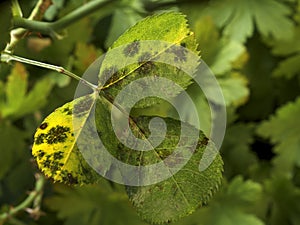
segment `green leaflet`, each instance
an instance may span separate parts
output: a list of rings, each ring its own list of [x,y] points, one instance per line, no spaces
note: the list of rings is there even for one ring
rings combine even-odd
[[[213,1],[213,7],[209,7],[206,11],[207,15],[211,15],[218,26],[224,28],[224,34],[233,40],[244,43],[253,33],[254,29],[254,22],[261,35],[267,37],[273,36],[276,39],[290,39],[293,35],[293,21],[287,17],[291,14],[291,9],[282,3],[277,1],[269,0],[264,0],[242,1],[237,0],[231,1],[224,1],[217,0]]]
[[[37,130],[34,136],[34,144],[32,148],[32,153],[37,162],[39,167],[47,177],[51,177],[55,181],[71,184],[77,184],[94,183],[99,179],[99,175],[90,167],[82,156],[76,144],[76,142],[80,133],[79,131],[75,133],[74,130],[80,130],[85,123],[94,103],[93,96],[89,95],[76,99],[58,108],[44,120]]]
[[[271,179],[266,181],[265,188],[265,192],[270,196],[272,200],[270,203],[275,206],[270,212],[270,221],[269,219],[270,224],[279,225],[284,224],[288,224],[296,225],[300,223],[300,219],[299,215],[300,209],[299,205],[300,197],[300,191],[299,186],[296,186],[291,179],[280,176],[275,176]],[[281,193],[285,193],[284,195]]]
[[[300,27],[296,25],[294,35],[292,40],[284,41],[281,40],[273,42],[272,45],[273,48],[272,51],[274,55],[283,56],[285,57],[282,60],[277,66],[273,72],[274,77],[284,77],[288,79],[290,79],[298,75],[299,77],[299,73],[300,67],[299,68],[300,53]]]
[[[2,88],[5,90],[1,94],[6,96],[6,99],[0,97],[0,117],[12,117],[13,119],[17,119],[25,115],[35,111],[42,107],[46,103],[46,99],[53,85],[50,78],[47,77],[40,80],[36,83],[32,89],[28,93],[27,89],[29,89],[28,78],[28,73],[23,65],[24,64],[16,63],[13,68],[9,76],[6,85]]]
[[[165,13],[163,14],[151,16],[139,22],[120,36],[107,53],[101,67],[99,75],[99,84],[104,93],[114,99],[124,87],[136,79],[146,77],[163,77],[173,81],[184,89],[189,85],[199,63],[200,58],[197,54],[197,45],[195,41],[193,33],[188,28],[185,16],[179,13]],[[155,105],[161,102],[158,98],[150,97],[136,104],[135,107],[142,108]],[[168,86],[165,86],[163,91],[170,93],[170,96],[175,96],[180,93]],[[185,68],[190,71],[189,75],[176,67]],[[159,62],[167,59],[172,65]],[[141,84],[139,89],[144,89],[143,84]],[[187,49],[194,53],[194,54],[188,53]]]
[[[141,221],[135,210],[131,207],[124,189],[117,192],[108,182],[104,181],[96,185],[87,185],[80,187],[69,187],[61,185],[54,185],[54,190],[57,195],[51,196],[45,200],[45,205],[53,211],[57,211],[58,217],[64,221],[64,225],[107,225],[122,225],[126,224],[135,225],[149,225],[146,223]]]
[[[243,180],[242,176],[237,176],[232,179],[227,185],[225,181],[218,195],[212,200],[208,206],[198,211],[194,214],[188,217],[181,220],[174,225],[206,224],[204,225],[230,225],[234,224],[253,225],[264,225],[265,223],[254,213],[256,210],[260,212],[264,210],[261,205],[255,205],[256,201],[260,200],[262,196],[262,185],[251,180]]]
[[[142,218],[151,223],[163,223],[175,221],[194,212],[198,207],[206,203],[217,190],[221,180],[222,174],[222,167],[223,163],[220,155],[218,155],[208,169],[206,169],[203,173],[198,170],[200,160],[202,157],[203,151],[206,147],[205,142],[206,138],[202,133],[199,139],[199,143],[203,142],[196,150],[196,152],[185,166],[177,173],[175,175],[164,181],[153,185],[138,187],[127,186],[126,189],[130,199]],[[169,119],[168,122],[178,124],[178,121],[173,121]]]
[[[275,146],[274,150],[277,154],[273,161],[275,167],[274,172],[277,175],[284,175],[290,177],[293,173],[293,168],[300,165],[300,159],[299,146],[300,142],[299,133],[299,124],[300,102],[299,96],[294,102],[290,102],[285,105],[281,107],[277,110],[275,115],[273,115],[267,120],[260,124],[256,132],[261,136],[265,138],[270,138],[271,142],[276,145]]]

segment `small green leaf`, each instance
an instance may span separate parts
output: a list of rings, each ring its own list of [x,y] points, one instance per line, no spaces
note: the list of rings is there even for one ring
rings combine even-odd
[[[16,63],[12,70],[10,75],[8,76],[8,80],[6,88],[6,95],[7,103],[8,107],[12,110],[13,110],[17,111],[21,105],[25,95],[27,91],[28,82],[27,80],[28,74],[23,64],[19,63]],[[5,113],[4,111],[3,115],[6,116],[6,114],[10,114],[9,112]]]
[[[294,35],[292,40],[282,41],[284,40],[278,41],[276,41],[271,44],[273,48],[272,51],[274,55],[282,56],[286,56],[285,57],[282,61],[281,60],[273,72],[274,77],[284,77],[288,79],[290,79],[298,75],[299,77],[300,68],[299,64],[300,56],[300,28],[298,25],[295,29]]]
[[[299,134],[300,130],[299,122],[300,104],[300,98],[298,97],[295,102],[288,103],[277,110],[275,115],[272,115],[269,120],[265,121],[259,126],[257,131],[259,135],[265,138],[270,138],[271,142],[276,145],[275,146],[274,150],[277,154],[273,161],[275,168],[275,174],[282,174],[290,176],[294,173],[293,170],[294,166],[300,166],[300,154],[299,150],[300,142]]]
[[[247,78],[241,74],[240,74],[236,72],[229,75],[231,75],[232,76],[223,77],[225,78],[218,79],[220,85],[224,96],[226,105],[229,106],[229,105],[238,106],[244,104],[248,99],[249,94],[249,90],[247,86],[248,82]],[[217,101],[218,100],[214,101],[217,102]]]
[[[224,27],[224,34],[233,40],[244,43],[248,37],[252,36],[254,29],[254,22],[258,30],[263,36],[268,37],[272,36],[276,39],[288,39],[292,37],[293,33],[293,21],[287,17],[291,14],[291,9],[284,4],[277,1],[270,0],[238,1],[240,0],[228,1],[230,0],[224,1],[217,0],[213,2],[212,7],[208,8],[206,13],[211,15],[214,20],[219,27]]]
[[[46,103],[46,99],[51,90],[53,85],[52,86],[51,78],[46,77],[38,81],[31,90],[27,94],[28,84],[28,74],[24,66],[20,63],[16,63],[13,68],[10,75],[8,76],[8,80],[6,84],[6,101],[2,103],[4,107],[0,109],[3,117],[7,117],[9,116],[15,119],[20,117],[24,115],[35,111],[40,108]]]
[[[295,185],[292,181],[286,178],[278,176],[266,181],[265,186],[266,193],[269,198],[270,202],[273,206],[270,211],[270,221],[269,219],[270,224],[279,225],[285,224],[296,225],[300,223],[300,208],[299,204],[300,198],[300,191],[299,187]]]
[[[229,39],[225,37],[221,38],[218,30],[211,17],[204,17],[197,20],[194,26],[195,36],[199,45],[201,49],[201,55],[206,64],[207,64],[215,75],[223,75],[231,70],[233,65],[232,65],[234,61],[238,59],[242,54],[242,53],[246,51],[244,46],[240,43]]]
[[[132,225],[147,225],[143,222],[141,220],[133,209],[128,201],[128,197],[124,191],[116,191],[108,182],[104,181],[96,185],[88,185],[80,187],[70,187],[56,184],[54,187],[55,194],[45,200],[45,205],[49,208],[57,213],[59,218],[65,221],[64,225],[87,225],[85,224],[94,225],[112,225],[110,224],[119,225],[129,224]],[[117,211],[118,216],[115,215]]]
[[[273,75],[276,77],[284,77],[288,79],[290,79],[299,74],[300,69],[299,65],[300,57],[300,52],[296,55],[291,56],[284,60],[279,63],[278,67],[274,70]]]
[[[253,213],[256,201],[260,200],[262,193],[262,186],[258,183],[256,183],[250,180],[244,181],[241,176],[237,176],[228,184],[225,183],[220,191],[216,196],[210,203],[210,204],[204,207],[199,210],[194,214],[188,217],[183,219],[173,225],[188,225],[192,224],[219,225],[245,224],[246,225],[264,225],[264,222]]]

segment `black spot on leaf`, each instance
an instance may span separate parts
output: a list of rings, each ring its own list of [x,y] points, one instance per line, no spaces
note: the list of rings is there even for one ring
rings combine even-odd
[[[78,181],[76,177],[75,177],[70,173],[68,173],[66,179],[67,183],[72,184],[78,184]]]
[[[137,54],[138,54],[140,48],[140,44],[139,41],[135,41],[129,44],[124,48],[123,52],[125,55],[126,56],[132,57]]]
[[[108,80],[114,75],[118,72],[118,68],[115,66],[111,66],[111,67],[104,69],[101,74],[100,79],[101,83],[108,83]]]
[[[88,96],[81,101],[74,105],[74,109],[73,110],[74,116],[76,116],[81,117],[79,116],[86,114],[84,113],[90,110],[92,105],[94,101],[92,97],[90,96]]]
[[[138,73],[144,75],[148,74],[153,70],[155,69],[155,64],[151,61],[149,61],[145,63],[140,66],[137,70]]]
[[[171,48],[166,51],[172,53],[175,55],[174,60],[176,62],[185,62],[187,60],[186,55],[188,51],[184,47],[172,46]]]
[[[46,155],[46,157],[45,161],[42,162],[43,166],[46,168],[50,168],[51,164],[50,155]]]
[[[64,109],[63,112],[64,113],[67,115],[72,115],[72,110],[68,107]]]
[[[47,134],[46,135],[46,140],[47,144],[52,144],[61,143],[65,142],[68,136],[67,135],[68,132],[70,132],[70,128],[68,127],[58,125],[55,127],[51,128]]]
[[[203,139],[200,138],[197,144],[196,149],[199,149],[201,147],[207,146],[209,139],[207,137],[203,137]]]
[[[53,161],[50,166],[49,168],[51,171],[52,175],[57,174],[55,173],[59,170],[60,166],[58,162],[54,161]]]
[[[45,137],[46,139],[46,134],[42,133],[43,134],[38,135],[35,139],[34,143],[37,145],[44,143]]]
[[[44,151],[40,149],[39,151],[38,149],[37,156],[38,158],[42,158],[45,154],[45,152]]]
[[[142,63],[143,62],[150,61],[152,56],[151,55],[149,52],[147,52],[143,53],[139,58],[138,61]]]
[[[125,76],[128,72],[128,70],[124,68],[120,70],[111,75],[110,78],[106,81],[106,85],[110,85],[116,82],[117,81],[119,85],[123,82],[123,79],[119,79]]]
[[[59,160],[63,158],[63,152],[61,151],[57,151],[59,152],[55,152],[53,155],[53,159],[55,160]]]
[[[42,123],[39,128],[43,130],[47,128],[48,127],[48,123]]]

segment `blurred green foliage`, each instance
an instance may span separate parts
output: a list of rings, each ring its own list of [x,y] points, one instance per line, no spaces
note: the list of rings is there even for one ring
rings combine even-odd
[[[180,11],[187,15],[191,29],[195,32],[202,58],[214,72],[223,90],[227,105],[228,121],[227,131],[221,152],[225,164],[224,179],[220,192],[207,204],[191,215],[173,224],[199,225],[216,224],[228,225],[235,224],[258,225],[264,224],[277,225],[300,225],[300,141],[299,137],[300,83],[299,42],[300,0],[251,0],[176,1],[172,0],[157,1],[143,0],[122,0],[122,7],[117,8],[109,15],[104,17],[96,12],[70,26],[61,33],[61,40],[32,33],[18,44],[14,54],[63,66],[78,74],[82,74],[91,62],[104,51],[130,26],[150,14],[167,10]],[[34,174],[37,170],[30,153],[35,129],[48,114],[66,102],[72,100],[77,83],[62,75],[42,69],[20,64],[0,64],[0,212],[4,212],[11,206],[16,205],[26,197],[28,191],[34,187]],[[9,221],[5,224],[81,224],[146,224],[139,217],[126,198],[125,192],[121,186],[104,181],[98,185],[78,187],[74,188],[49,181],[46,186],[42,209],[46,213],[38,220],[33,220],[25,211],[17,215],[18,221]],[[86,1],[56,0],[43,19],[49,21],[58,19],[73,9],[82,5]],[[11,13],[9,0],[0,3],[0,45],[1,51],[9,40],[9,31],[11,27]],[[188,90],[200,111],[203,118],[209,118],[209,110],[205,99],[202,95],[192,96],[199,91],[192,84]],[[28,16],[36,1],[19,1],[24,15]],[[203,130],[209,132],[209,123],[203,122]]]

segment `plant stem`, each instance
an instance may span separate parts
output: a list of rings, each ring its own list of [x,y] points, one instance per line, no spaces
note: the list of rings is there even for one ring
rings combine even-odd
[[[41,175],[37,174],[36,177],[35,189],[32,191],[30,193],[26,199],[17,206],[16,207],[12,207],[8,212],[1,214],[0,215],[0,224],[2,224],[7,220],[14,216],[15,215],[19,212],[26,209],[27,208],[33,203],[35,199],[43,194],[43,189],[45,181],[45,178]]]
[[[75,74],[63,68],[63,67],[45,63],[17,56],[9,54],[5,52],[3,52],[2,54],[1,52],[0,62],[4,62],[8,63],[11,61],[15,61],[31,65],[37,66],[43,68],[49,69],[68,76],[77,80],[81,82],[92,89],[93,91],[97,91],[97,86],[91,83]]]
[[[45,22],[35,21],[23,18],[17,17],[13,18],[13,23],[14,27],[21,27],[30,30],[36,31],[45,34],[49,34],[51,35],[75,22],[93,12],[101,8],[101,12],[105,15],[111,13],[112,9],[113,11],[118,2],[118,0],[105,0],[107,1],[99,0],[95,0],[89,2],[78,8],[73,11],[57,21],[53,22]]]
[[[22,28],[17,28],[10,31],[10,41],[6,46],[4,51],[9,53],[12,52],[15,46],[18,42],[21,39],[26,36],[28,32],[26,29]],[[51,4],[51,0],[39,0],[32,11],[28,19],[27,18],[28,21],[35,20],[41,20],[46,10]],[[17,1],[15,0],[13,3],[13,4],[18,5]],[[20,17],[13,17],[16,18],[22,18]]]

